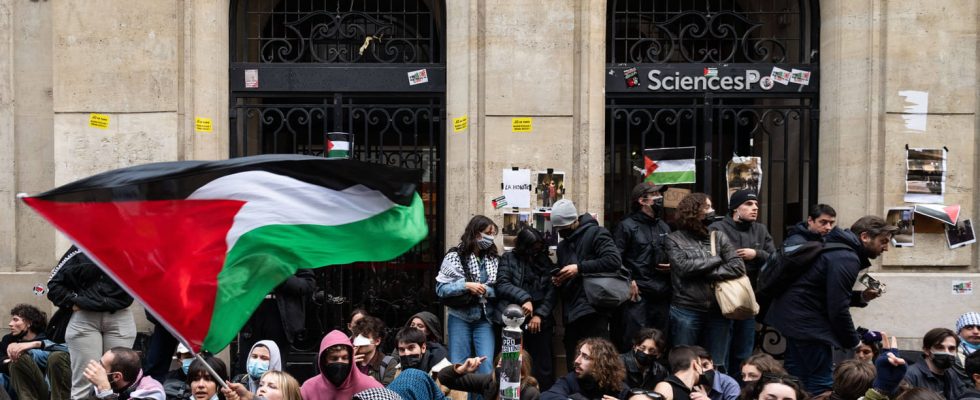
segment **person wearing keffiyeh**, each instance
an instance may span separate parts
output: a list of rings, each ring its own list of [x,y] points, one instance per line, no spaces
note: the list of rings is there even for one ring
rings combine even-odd
[[[966,357],[971,354],[980,349],[980,313],[976,312],[967,312],[959,317],[956,323],[956,331],[960,339],[960,343],[956,353],[953,367],[955,371],[967,387],[973,387],[974,383],[971,377],[965,371],[964,367]]]
[[[358,393],[353,396],[353,400],[402,400],[402,397],[397,393],[385,388],[371,388]]]
[[[448,303],[447,299],[464,297],[466,305],[452,307],[448,307],[447,329],[449,340],[449,360],[454,363],[461,363],[466,359],[472,357],[493,357],[495,341],[493,333],[492,320],[496,295],[494,289],[499,258],[494,240],[499,227],[488,217],[478,215],[470,220],[466,227],[458,245],[450,250],[444,258],[437,278],[436,295]],[[479,373],[490,373],[491,368],[489,363],[480,367]]]

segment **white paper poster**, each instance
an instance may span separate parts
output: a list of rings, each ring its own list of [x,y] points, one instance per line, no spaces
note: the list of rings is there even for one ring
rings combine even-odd
[[[506,197],[509,207],[524,208],[531,208],[531,190],[532,190],[530,169],[503,169],[503,195]]]
[[[947,154],[945,149],[941,148],[936,149],[916,148],[907,149],[907,158],[906,193],[904,197],[904,202],[942,204],[944,200],[947,164]]]

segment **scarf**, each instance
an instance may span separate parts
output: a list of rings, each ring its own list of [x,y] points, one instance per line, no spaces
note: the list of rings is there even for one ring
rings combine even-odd
[[[460,280],[467,280],[465,275],[458,251],[452,251],[447,253],[441,265],[439,273],[436,279],[438,283],[448,283]],[[487,282],[481,282],[489,286],[495,284],[499,262],[499,257],[486,257],[484,264],[487,276]],[[469,271],[469,275],[478,281],[480,277],[480,258],[474,254],[470,256],[467,265]]]

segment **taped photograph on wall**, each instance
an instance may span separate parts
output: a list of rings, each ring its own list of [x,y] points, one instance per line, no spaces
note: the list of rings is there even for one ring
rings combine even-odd
[[[523,229],[530,226],[530,212],[503,212],[503,225],[501,229],[502,236],[503,238],[504,250],[508,251],[512,249],[515,245],[517,234]]]
[[[548,170],[551,172],[546,171],[538,172],[535,189],[535,193],[538,200],[538,207],[550,208],[555,202],[562,199],[565,193],[564,176],[564,172]]]
[[[907,171],[905,183],[906,189],[904,202],[925,203],[944,203],[945,183],[946,183],[947,151],[943,148],[936,149],[912,148],[907,150]]]
[[[893,238],[893,245],[896,247],[910,247],[914,246],[914,240],[915,236],[914,227],[914,213],[912,207],[897,207],[887,209],[886,221],[890,225],[899,227]]]
[[[559,239],[557,231],[552,224],[549,211],[542,211],[540,210],[532,214],[534,228],[542,233],[545,243],[550,247],[557,246]]]
[[[954,225],[946,225],[946,234],[947,242],[950,248],[953,249],[965,246],[976,242],[975,232],[970,219],[962,219]]]
[[[728,199],[736,191],[744,189],[749,189],[753,191],[757,194],[761,194],[762,176],[761,157],[743,157],[735,156],[728,162],[726,170]]]

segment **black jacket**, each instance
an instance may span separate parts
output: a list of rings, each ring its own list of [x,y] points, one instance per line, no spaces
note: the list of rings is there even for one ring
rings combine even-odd
[[[623,265],[629,269],[643,297],[652,300],[666,300],[670,298],[672,291],[669,271],[662,271],[657,269],[657,264],[665,264],[669,262],[664,245],[665,238],[671,232],[669,227],[663,220],[651,217],[641,211],[636,211],[621,221],[616,227],[613,233],[615,243],[621,252]]]
[[[671,273],[673,292],[672,305],[687,309],[704,312],[715,310],[719,310],[713,286],[715,282],[737,278],[745,274],[745,268],[741,258],[736,255],[736,249],[724,233],[716,233],[717,256],[711,256],[709,238],[698,238],[688,231],[676,231],[668,235],[666,242],[667,253],[671,264]]]
[[[588,382],[581,382],[574,371],[558,379],[556,382],[548,391],[541,393],[541,400],[588,400],[601,399],[603,395],[608,395],[623,400],[628,398],[630,388],[624,383],[622,390],[618,391],[612,390],[605,390],[597,387],[593,379]]]
[[[785,336],[796,339],[823,341],[841,348],[848,349],[854,348],[859,343],[859,337],[855,329],[849,309],[851,307],[863,307],[868,304],[861,299],[861,292],[852,290],[860,271],[871,264],[858,237],[848,230],[842,230],[835,228],[825,237],[826,243],[843,243],[852,249],[824,250],[811,267],[785,291],[773,301],[766,318],[766,322],[777,329]]]
[[[284,331],[289,342],[293,342],[305,340],[306,332],[306,309],[307,301],[312,295],[316,286],[314,271],[307,269],[299,269],[296,273],[278,286],[272,293],[276,295],[276,301],[283,325]]]
[[[632,350],[620,355],[626,369],[626,382],[630,388],[640,388],[652,391],[658,383],[666,379],[669,374],[668,369],[658,362],[654,361],[651,366],[645,367],[641,367],[638,363]]]
[[[967,387],[963,392],[959,399],[960,400],[980,400],[980,391],[974,387]]]
[[[589,214],[582,214],[579,218],[579,227],[567,238],[560,242],[557,249],[558,268],[573,264],[578,264],[578,276],[562,284],[559,288],[564,309],[563,315],[565,324],[575,321],[582,317],[598,312],[602,312],[611,315],[612,310],[597,310],[588,303],[583,287],[582,274],[608,272],[616,272],[622,265],[620,254],[609,231],[598,225],[597,221]]]
[[[956,374],[951,368],[946,370],[943,375],[937,375],[930,370],[924,359],[908,367],[904,381],[914,388],[923,388],[928,389],[942,396],[948,400],[956,400],[962,398],[966,387]]]
[[[783,247],[787,246],[798,245],[808,241],[821,241],[824,239],[820,234],[809,231],[806,221],[804,221],[792,226],[787,230],[786,238],[783,242]]]
[[[744,248],[750,248],[756,251],[756,258],[747,261],[743,260],[748,275],[753,285],[755,285],[759,270],[766,262],[770,254],[776,251],[772,238],[765,225],[757,222],[736,222],[733,218],[729,216],[720,221],[713,223],[708,229],[724,232],[726,236],[730,239],[736,250]]]
[[[442,369],[438,374],[438,382],[450,389],[453,390],[482,395],[484,400],[495,400],[499,398],[499,380],[492,374],[484,374],[472,373],[461,375],[456,372],[454,365]],[[536,386],[528,385],[522,385],[520,392],[520,400],[536,400],[540,398],[540,391]]]
[[[48,283],[48,298],[57,306],[70,308],[76,305],[83,310],[105,312],[113,312],[127,308],[132,304],[133,298],[88,257],[73,245],[59,262]]]
[[[505,308],[510,304],[520,305],[527,301],[532,301],[534,315],[540,316],[543,325],[550,326],[554,324],[552,311],[557,302],[557,292],[551,281],[550,271],[556,266],[545,253],[528,260],[523,259],[512,251],[501,256],[496,282],[497,306],[498,311],[495,315],[498,323]]]

